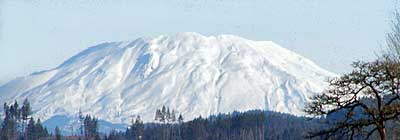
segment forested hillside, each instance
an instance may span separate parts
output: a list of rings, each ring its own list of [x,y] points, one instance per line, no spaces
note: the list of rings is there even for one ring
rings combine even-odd
[[[206,117],[199,117],[193,120],[184,120],[182,116],[178,117],[176,121],[161,121],[158,123],[144,123],[140,117],[137,117],[125,131],[113,131],[106,134],[98,131],[99,126],[98,119],[94,116],[86,115],[82,115],[80,121],[82,123],[79,134],[72,136],[63,136],[58,127],[54,130],[48,130],[40,124],[40,120],[35,121],[31,116],[29,103],[26,99],[23,106],[19,108],[17,101],[12,105],[5,104],[6,111],[5,115],[2,119],[1,131],[1,140],[12,140],[21,139],[25,140],[38,139],[61,139],[65,140],[74,139],[93,139],[116,140],[134,140],[138,139],[153,140],[231,140],[247,140],[251,139],[256,140],[278,140],[282,139],[287,140],[293,139],[294,140],[304,139],[308,131],[322,127],[318,122],[322,120],[312,120],[308,118],[295,116],[287,114],[268,111],[257,110],[245,112],[235,112],[228,114],[223,114]],[[155,114],[161,115],[159,110]],[[156,117],[154,119],[160,119]]]

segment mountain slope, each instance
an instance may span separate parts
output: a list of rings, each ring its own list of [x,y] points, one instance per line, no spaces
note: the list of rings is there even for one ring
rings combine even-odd
[[[32,102],[35,115],[45,120],[53,116],[60,115],[72,116],[80,110],[85,114],[95,115],[101,119],[116,123],[129,123],[132,116],[139,115],[146,121],[153,121],[155,110],[165,105],[182,113],[186,120],[200,115],[206,116],[220,112],[230,112],[234,110],[264,109],[301,115],[303,106],[309,97],[323,90],[326,85],[326,79],[334,74],[322,69],[309,60],[272,42],[266,41],[252,41],[240,37],[229,35],[212,36],[208,37],[195,33],[181,33],[175,35],[150,38],[140,38],[133,41],[104,43],[89,48],[66,61],[56,68],[16,79],[0,87],[0,102],[28,99]]]

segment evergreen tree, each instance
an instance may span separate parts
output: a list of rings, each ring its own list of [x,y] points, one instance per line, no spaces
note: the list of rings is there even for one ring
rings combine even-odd
[[[11,114],[13,115],[14,119],[18,121],[20,118],[19,106],[17,101],[15,101],[13,106],[11,108]]]
[[[95,138],[98,133],[98,119],[94,117],[89,116],[91,115],[86,115],[85,119],[84,120],[84,135],[85,137],[90,139],[91,138]]]
[[[135,121],[135,128],[134,126],[135,130],[135,133],[136,139],[141,140],[139,139],[143,139],[144,130],[144,126],[143,122],[140,117],[141,116],[137,116],[136,120]]]
[[[17,129],[17,122],[9,116],[6,116],[2,124],[1,132],[0,134],[3,140],[4,139],[12,139],[16,137]]]
[[[22,129],[25,136],[23,137],[27,137],[26,134],[26,127],[29,117],[32,113],[30,104],[28,100],[26,98],[23,103],[23,105],[20,110],[21,114],[22,124]]]
[[[13,105],[8,106],[7,103],[4,103],[4,107],[5,117],[2,123],[1,128],[0,134],[1,138],[1,139],[10,140],[16,138],[17,134],[17,130],[18,124],[16,116],[17,112],[14,106],[16,105],[18,108],[18,104],[17,103]]]
[[[156,111],[155,120],[157,121],[161,121],[161,115],[162,115],[160,110],[158,108]]]
[[[19,104],[16,100],[13,105],[9,105],[6,103],[4,103],[4,109],[5,115],[4,119],[1,124],[0,133],[0,140],[12,140],[19,139],[23,140],[27,139],[30,140],[34,140],[46,137],[48,136],[48,132],[46,128],[43,127],[40,121],[40,119],[35,123],[34,119],[32,117],[28,118],[32,114],[31,111],[31,107],[28,100],[26,98],[23,103],[22,107],[19,108]]]
[[[37,138],[43,138],[48,136],[48,134],[47,130],[42,124],[40,119],[38,119],[36,123],[34,129],[35,127],[35,131],[37,135]]]
[[[171,116],[169,107],[168,109],[167,107],[167,111],[165,115],[166,121],[166,122],[170,122],[171,120]]]
[[[183,117],[181,113],[178,118],[178,121],[179,123],[183,123]]]
[[[31,107],[29,102],[26,98],[23,103],[23,105],[21,109],[22,120],[27,121],[29,116],[32,114]]]
[[[172,110],[171,116],[171,120],[172,122],[176,122],[176,114],[175,110]]]
[[[85,119],[82,113],[81,109],[79,109],[79,116],[78,114],[80,126],[79,128],[80,130],[80,135],[83,136],[84,136],[84,119]]]
[[[58,126],[56,126],[55,131],[55,136],[56,140],[61,140],[62,138],[62,136],[60,130]]]
[[[4,103],[3,108],[5,115],[5,116],[9,116],[10,115],[10,111],[8,110],[10,110],[8,105],[6,104],[8,103]]]
[[[35,122],[33,118],[30,118],[30,119],[27,126],[26,130],[27,136],[28,139],[31,140],[36,138],[35,135],[36,131],[35,133]]]
[[[161,112],[160,120],[161,122],[165,122],[167,118],[166,117],[166,111],[167,113],[166,108],[167,107],[163,106]]]

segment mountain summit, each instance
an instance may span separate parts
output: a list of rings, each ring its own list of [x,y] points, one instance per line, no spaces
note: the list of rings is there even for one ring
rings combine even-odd
[[[101,119],[115,123],[129,123],[132,116],[139,115],[147,122],[154,120],[156,110],[164,106],[171,108],[182,114],[187,120],[201,115],[206,116],[213,114],[254,109],[262,109],[302,115],[302,108],[311,96],[320,92],[327,86],[326,79],[335,75],[319,67],[308,59],[286,49],[270,41],[253,41],[232,35],[206,36],[195,33],[180,33],[175,35],[153,37],[155,38],[140,38],[133,41],[103,43],[89,48],[69,59],[56,68],[32,74],[9,82],[0,87],[0,102],[21,101],[27,97],[32,103],[33,111],[36,117],[46,120],[54,116],[61,115],[71,116],[77,114],[80,110],[85,114],[95,115]]]

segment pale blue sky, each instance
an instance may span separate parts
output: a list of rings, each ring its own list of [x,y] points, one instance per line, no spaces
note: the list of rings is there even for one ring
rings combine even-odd
[[[164,34],[173,34],[179,32],[198,32],[205,35],[233,34],[254,40],[269,40],[309,58],[324,68],[337,73],[349,72],[351,62],[355,60],[366,60],[374,58],[375,53],[385,41],[385,34],[390,28],[390,21],[397,4],[396,0],[0,0],[0,84],[15,77],[26,75],[30,73],[55,67],[73,55],[90,46],[106,41],[132,40],[142,36],[154,36]]]

